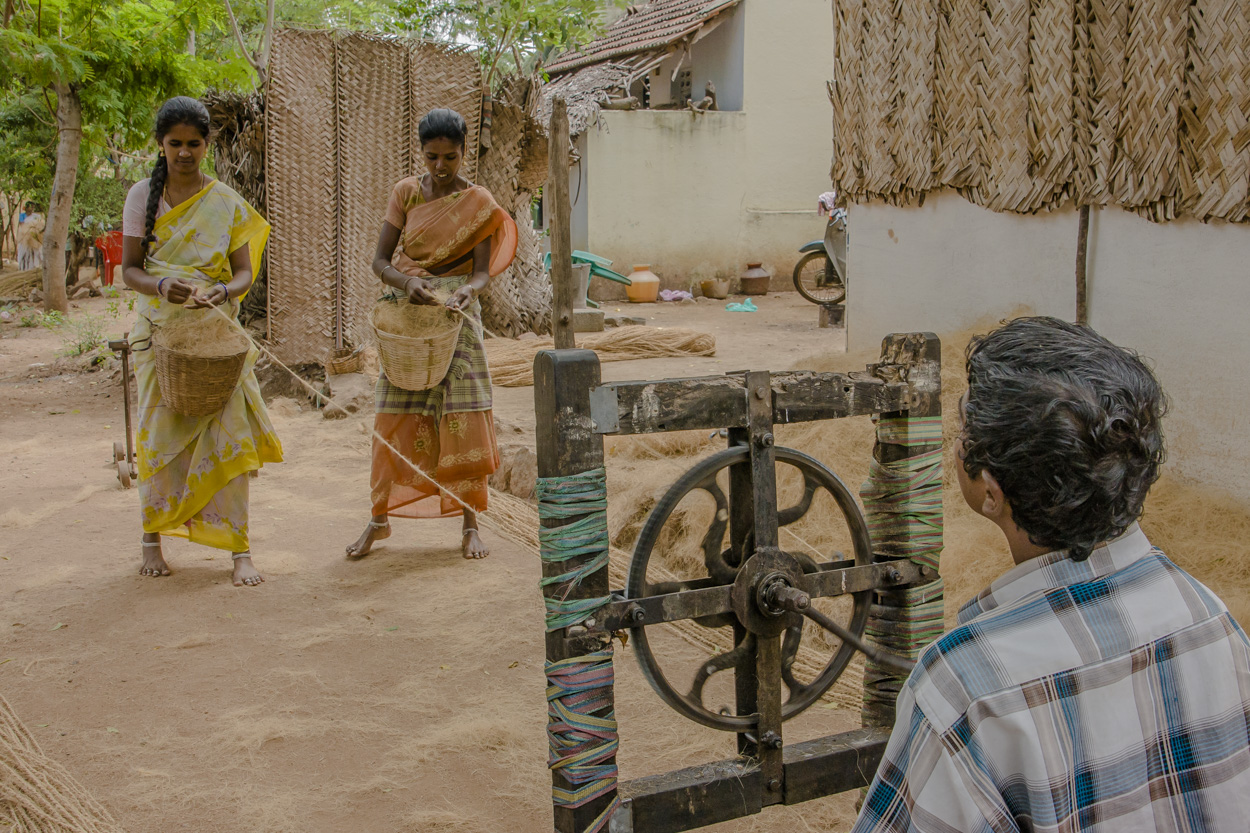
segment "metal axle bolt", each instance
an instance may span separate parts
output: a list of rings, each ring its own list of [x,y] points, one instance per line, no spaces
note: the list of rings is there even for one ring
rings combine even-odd
[[[773,447],[775,441],[774,436],[771,432],[767,432],[758,437],[757,441],[758,445],[764,448],[768,448]]]
[[[801,590],[789,586],[781,582],[777,582],[768,588],[766,597],[771,606],[785,610],[795,612],[805,610],[810,606],[811,600],[809,595]]]

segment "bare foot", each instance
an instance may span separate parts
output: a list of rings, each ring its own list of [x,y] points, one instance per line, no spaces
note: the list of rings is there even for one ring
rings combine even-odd
[[[265,581],[264,577],[257,571],[252,562],[250,555],[238,553],[232,556],[234,565],[233,576],[233,582],[235,586],[255,586]]]
[[[462,551],[464,559],[474,560],[486,558],[490,553],[489,549],[482,540],[477,529],[470,528],[463,531]]]
[[[142,545],[142,564],[139,572],[141,576],[156,577],[170,576],[171,571],[163,556],[161,543],[159,535],[152,535],[153,541],[146,540],[149,536],[145,533]]]
[[[387,519],[384,515],[380,520],[376,518],[370,520],[365,530],[357,541],[347,547],[346,554],[348,558],[360,558],[370,553],[373,545],[376,541],[391,537],[391,529]]]

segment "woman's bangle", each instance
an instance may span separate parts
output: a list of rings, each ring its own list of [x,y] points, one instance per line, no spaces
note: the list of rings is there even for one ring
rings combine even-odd
[[[156,296],[163,298],[165,297],[162,291],[163,284],[169,277],[163,277],[158,282]]]
[[[225,292],[225,300],[229,300],[230,298],[228,285],[223,281],[218,281],[217,284],[221,286]]]

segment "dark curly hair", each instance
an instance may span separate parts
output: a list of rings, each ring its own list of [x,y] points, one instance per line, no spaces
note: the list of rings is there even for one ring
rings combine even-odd
[[[1073,560],[1084,561],[1096,545],[1120,535],[1140,516],[1147,493],[1157,478],[1165,455],[1161,421],[1167,409],[1167,400],[1155,376],[1135,352],[1116,346],[1089,328],[1048,317],[1019,318],[969,344],[966,356],[968,390],[964,421],[962,465],[970,478],[988,470],[1001,486],[1015,522],[1035,545],[1066,551]]]
[[[468,129],[465,119],[456,111],[445,108],[439,108],[430,111],[420,122],[418,128],[419,141],[421,145],[438,138],[446,138],[462,149],[465,147]]]
[[[211,120],[208,110],[199,100],[185,96],[177,96],[165,101],[157,114],[154,134],[158,147],[169,132],[176,126],[185,124],[194,127],[207,140],[210,134]],[[144,236],[141,243],[145,257],[151,244],[155,241],[154,226],[160,201],[168,176],[168,165],[163,152],[159,152],[150,178],[148,200],[146,206]]]

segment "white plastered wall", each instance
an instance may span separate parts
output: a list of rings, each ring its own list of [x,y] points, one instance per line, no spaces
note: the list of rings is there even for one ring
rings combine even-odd
[[[602,112],[587,132],[586,156],[591,169],[587,201],[589,250],[614,260],[618,270],[628,272],[632,264],[649,263],[667,287],[684,288],[711,275],[738,276],[748,261],[762,261],[775,275],[774,288],[786,289],[800,246],[823,235],[823,222],[815,210],[817,196],[829,188],[829,149],[833,136],[825,81],[832,77],[833,61],[828,39],[833,13],[827,0],[743,0],[717,32],[695,47],[728,49],[735,41],[729,34],[742,31],[742,111],[695,114],[677,111]],[[696,98],[714,68],[735,67],[733,55],[706,55],[704,64],[693,64]],[[732,84],[726,84],[729,102],[734,98]]]
[[[1250,356],[1246,319],[1250,304],[1247,260],[1250,253],[1250,226],[1201,223],[1190,218],[1157,225],[1116,207],[1092,211],[1087,262],[1090,324],[1112,341],[1135,349],[1150,361],[1173,404],[1166,424],[1170,473],[1228,491],[1243,500],[1250,500],[1250,444],[1244,439],[1250,412],[1250,385],[1246,382]],[[894,207],[877,204],[851,206],[847,326],[851,350],[874,349],[888,332],[925,330],[951,334],[1019,313],[1049,314],[1071,320],[1075,317],[1075,255],[1078,215],[1072,208],[1031,216],[992,213],[952,193],[929,194],[924,207]],[[959,356],[947,350],[945,361],[959,361]]]

